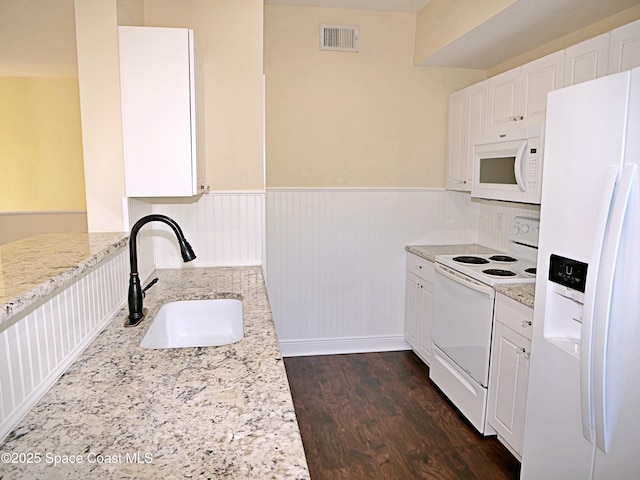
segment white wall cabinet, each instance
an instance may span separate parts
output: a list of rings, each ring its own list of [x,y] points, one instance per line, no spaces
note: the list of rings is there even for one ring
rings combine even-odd
[[[495,429],[499,439],[517,456],[521,457],[523,440],[529,370],[531,342],[531,324],[533,317],[533,309],[519,303],[512,299],[497,293],[494,320],[488,400],[487,422]]]
[[[431,358],[431,331],[432,319],[434,264],[413,254],[407,253],[407,261],[405,311],[405,339],[419,357],[429,365]]]
[[[640,19],[611,31],[609,55],[609,64],[608,73],[612,74],[632,69],[636,67],[640,66]]]
[[[448,144],[446,188],[454,190],[470,191],[471,187],[471,183],[468,178],[470,173],[466,159],[469,146],[468,135],[466,127],[468,116],[467,94],[465,89],[454,93],[449,96],[448,117]]]
[[[180,28],[133,27],[119,27],[119,41],[121,92],[126,196],[131,197],[180,197],[197,195],[205,190],[203,117],[202,112],[202,77],[195,53],[193,30]]]
[[[495,76],[465,89],[451,94],[449,101],[448,148],[446,189],[470,191],[473,166],[473,150],[474,138],[485,133],[498,139],[504,132],[520,127],[545,123],[547,94],[554,90],[640,66],[640,19],[606,33]]]
[[[546,99],[548,92],[563,87],[564,63],[564,51],[560,51],[490,78],[488,82],[488,104],[487,133],[498,136],[508,130],[523,126],[535,125],[544,123],[546,112]]]
[[[567,48],[565,51],[565,57],[564,86],[568,86],[577,84],[607,75],[608,70],[609,42],[610,32],[603,34]]]
[[[473,147],[474,138],[486,132],[487,100],[487,82],[480,82],[460,91],[451,94],[449,98],[448,152],[447,163],[447,180],[446,187],[453,190],[466,191],[471,191],[471,177],[473,169]]]

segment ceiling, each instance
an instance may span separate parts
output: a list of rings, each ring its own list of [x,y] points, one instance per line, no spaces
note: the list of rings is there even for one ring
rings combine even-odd
[[[405,12],[411,12],[415,13],[422,9],[430,0],[265,0],[264,3],[270,5],[307,6],[329,8],[362,9],[360,10],[388,11]]]
[[[598,21],[640,4],[640,0],[519,0],[478,27],[418,63],[424,66],[440,66],[479,69],[485,70]]]
[[[419,65],[488,69],[518,55],[614,14],[640,4],[640,0],[516,0],[514,4],[478,27],[421,61]],[[74,9],[74,0],[0,0],[0,75],[22,76],[26,75],[77,76]],[[265,0],[265,4],[359,9],[387,11],[417,12],[427,4],[430,0]]]

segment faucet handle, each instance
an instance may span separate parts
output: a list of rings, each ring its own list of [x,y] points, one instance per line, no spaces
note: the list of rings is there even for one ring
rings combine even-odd
[[[143,288],[143,297],[146,296],[146,291],[149,289],[159,281],[158,277],[156,277]]]

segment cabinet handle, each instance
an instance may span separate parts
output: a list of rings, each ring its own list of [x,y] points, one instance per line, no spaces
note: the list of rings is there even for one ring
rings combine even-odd
[[[521,322],[521,326],[524,328],[530,327],[532,324],[532,322],[526,320]]]
[[[523,347],[519,347],[516,349],[516,353],[519,355],[527,353],[525,348]]]
[[[515,121],[523,120],[524,117],[521,114],[520,116],[516,116],[512,119]]]

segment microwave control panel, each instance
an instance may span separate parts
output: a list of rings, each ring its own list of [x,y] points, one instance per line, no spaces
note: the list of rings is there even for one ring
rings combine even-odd
[[[527,146],[528,151],[527,162],[527,172],[526,176],[527,180],[527,191],[537,190],[538,184],[537,186],[539,158],[540,154],[539,138],[531,138]]]

